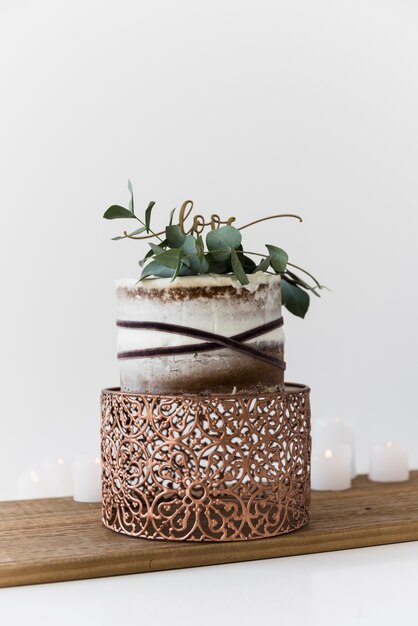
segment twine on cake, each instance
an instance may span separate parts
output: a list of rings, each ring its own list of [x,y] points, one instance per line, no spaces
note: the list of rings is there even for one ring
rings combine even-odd
[[[277,319],[231,337],[225,337],[215,333],[180,325],[160,322],[117,320],[116,325],[121,328],[134,329],[146,329],[175,334],[204,340],[205,343],[201,343],[178,346],[169,346],[119,352],[117,356],[118,360],[171,355],[175,355],[216,350],[222,348],[228,348],[267,363],[284,371],[286,367],[285,362],[277,357],[271,356],[252,346],[242,343],[245,341],[267,333],[283,325],[283,316]]]

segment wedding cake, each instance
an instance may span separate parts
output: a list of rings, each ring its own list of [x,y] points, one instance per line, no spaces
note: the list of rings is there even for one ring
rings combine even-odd
[[[193,202],[187,199],[178,210],[172,210],[164,226],[156,227],[151,215],[155,202],[151,201],[143,214],[136,213],[131,182],[129,206],[111,205],[104,214],[105,220],[126,219],[131,227],[112,239],[137,241],[147,244],[135,278],[116,280],[118,344],[117,353],[120,369],[120,387],[103,390],[101,398],[101,439],[103,496],[102,517],[105,527],[134,537],[180,541],[237,541],[271,537],[298,529],[309,521],[310,418],[309,387],[284,383],[284,342],[282,307],[303,319],[309,307],[310,295],[322,287],[313,275],[289,261],[288,252],[268,242],[259,252],[242,237],[241,231],[267,220],[285,217],[301,218],[290,213],[261,218],[254,214],[252,222],[236,226],[234,217],[192,215]]]
[[[121,279],[116,282],[118,339],[121,391],[155,394],[270,392],[284,389],[284,337],[281,314],[281,279],[279,275],[271,275],[260,271],[248,276],[248,284],[243,285],[232,275],[205,275],[178,277],[173,281],[168,278],[151,278],[139,282],[135,279]]]

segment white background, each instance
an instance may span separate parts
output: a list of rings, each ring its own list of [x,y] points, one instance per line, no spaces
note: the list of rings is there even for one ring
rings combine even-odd
[[[162,225],[169,210],[191,197],[200,213],[237,216],[237,223],[282,210],[302,213],[304,224],[284,220],[245,231],[253,249],[269,242],[286,248],[292,261],[310,269],[333,290],[314,303],[305,321],[286,316],[288,379],[311,384],[313,417],[339,415],[356,421],[359,470],[366,470],[369,444],[390,439],[409,445],[412,466],[418,466],[418,419],[416,403],[417,311],[416,272],[417,268],[418,44],[418,5],[411,0],[176,1],[74,0],[70,2],[2,0],[0,7],[0,70],[1,274],[0,339],[1,379],[0,498],[15,497],[15,476],[45,458],[97,452],[100,388],[118,384],[113,281],[120,276],[137,276],[137,260],[145,249],[137,242],[110,242],[121,226],[100,219],[109,204],[127,202],[126,180],[132,178],[138,208],[155,199],[157,220]]]
[[[0,615],[8,626],[73,626],[78,623],[82,626],[113,626],[126,621],[128,614],[132,623],[159,626],[224,626],[253,626],[257,624],[290,624],[294,626],[371,626],[416,625],[416,568],[418,553],[418,542],[403,544],[234,564],[72,582],[0,589]]]

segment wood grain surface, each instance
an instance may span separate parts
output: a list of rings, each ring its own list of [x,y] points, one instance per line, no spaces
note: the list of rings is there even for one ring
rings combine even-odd
[[[354,480],[352,489],[342,492],[312,492],[311,524],[300,530],[275,538],[238,542],[196,544],[192,543],[143,540],[116,534],[101,525],[100,505],[76,503],[70,498],[61,498],[4,502],[0,502],[0,587],[90,578],[279,557],[418,540],[418,471],[414,471],[408,482],[387,484],[373,483],[363,476]]]

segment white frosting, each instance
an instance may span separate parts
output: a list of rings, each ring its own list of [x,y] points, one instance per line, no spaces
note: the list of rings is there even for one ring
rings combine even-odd
[[[170,278],[153,278],[145,279],[139,283],[138,279],[128,278],[119,279],[115,281],[116,287],[123,287],[130,290],[135,291],[139,288],[167,290],[182,288],[186,289],[196,287],[214,287],[231,286],[238,290],[245,289],[253,293],[262,284],[275,283],[280,282],[281,279],[279,275],[266,274],[260,271],[253,274],[246,275],[250,284],[242,285],[233,275],[206,274],[204,275],[177,277],[173,282]]]
[[[117,318],[122,320],[163,322],[186,326],[219,334],[230,337],[279,318],[281,313],[280,288],[280,276],[269,275],[259,272],[248,276],[250,284],[244,287],[232,276],[206,275],[178,278],[172,282],[168,279],[149,279],[140,283],[135,279],[123,279],[116,281],[117,293]],[[209,368],[223,368],[237,358],[237,354],[225,349],[196,354],[134,359],[120,361],[122,389],[138,391],[142,380],[158,381],[164,372],[171,375],[204,376]],[[199,339],[151,330],[118,328],[118,352],[142,349],[199,343]],[[219,287],[232,286],[237,290],[236,294],[225,293],[220,297],[201,296],[183,299],[176,298],[173,289],[199,287]],[[284,346],[284,333],[280,327],[248,342],[254,343],[267,341]],[[155,289],[160,293],[154,297],[150,294],[144,294],[144,290]],[[267,289],[259,289],[260,285],[270,285]],[[240,292],[245,288],[250,294]]]

